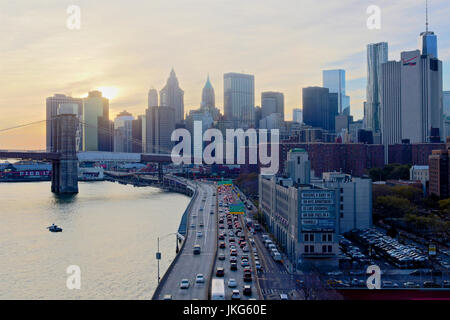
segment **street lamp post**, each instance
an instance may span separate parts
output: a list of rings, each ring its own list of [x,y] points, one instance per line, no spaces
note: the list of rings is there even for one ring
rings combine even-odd
[[[160,282],[160,262],[162,255],[160,251],[159,242],[160,244],[160,238],[161,240],[171,235],[176,235],[176,251],[177,255],[179,251],[178,238],[178,233],[174,232],[176,233],[171,233],[167,234],[161,238],[159,237],[157,237],[157,249],[156,256],[157,264],[157,268],[158,286]]]

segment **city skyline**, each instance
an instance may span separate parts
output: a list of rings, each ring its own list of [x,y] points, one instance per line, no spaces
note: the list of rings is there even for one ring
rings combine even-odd
[[[81,30],[68,30],[65,25],[66,7],[51,1],[45,8],[27,1],[6,4],[0,16],[6,28],[0,32],[6,41],[1,44],[0,56],[4,62],[0,84],[4,91],[0,100],[0,106],[7,116],[0,119],[0,128],[45,119],[45,99],[57,93],[70,94],[75,98],[84,98],[89,91],[99,89],[110,99],[111,119],[124,109],[135,115],[144,114],[147,103],[148,88],[162,89],[172,66],[177,73],[181,88],[185,91],[185,112],[199,108],[205,76],[209,73],[216,96],[216,104],[223,114],[223,74],[229,72],[242,72],[255,75],[255,105],[261,105],[260,93],[264,91],[284,92],[287,120],[291,120],[293,108],[302,108],[302,87],[321,85],[322,69],[346,69],[348,94],[351,98],[351,111],[356,120],[362,118],[366,83],[366,44],[384,41],[389,43],[389,61],[397,58],[401,51],[417,49],[419,34],[425,30],[424,1],[401,1],[395,5],[383,0],[378,4],[382,10],[382,30],[370,30],[366,27],[367,5],[349,0],[339,4],[313,4],[308,1],[287,1],[282,9],[276,7],[275,3],[256,7],[256,2],[241,4],[239,15],[232,16],[232,4],[197,2],[189,6],[177,1],[171,5],[157,1],[150,4],[131,2],[126,10],[120,10],[120,2],[109,2],[107,7],[86,2],[79,2],[81,13]],[[444,65],[444,91],[449,89],[448,61],[450,56],[450,39],[444,33],[450,23],[445,19],[450,12],[443,1],[432,1],[430,5],[430,28],[438,36],[439,56]],[[16,136],[14,143],[24,147],[42,149],[45,144],[45,125],[41,128],[31,128]],[[97,17],[108,19],[129,19],[127,24],[110,25],[106,28]],[[328,21],[319,25],[312,23],[315,18],[325,15],[339,17],[336,22]],[[269,29],[259,20],[272,15],[275,22]],[[8,147],[8,135],[1,135],[0,143]],[[167,22],[159,18],[149,19],[143,14],[164,16]],[[148,30],[156,31],[142,40]],[[158,49],[142,52],[152,46]],[[175,4],[179,10],[170,11]],[[182,48],[192,49],[179,53]],[[167,47],[160,49],[161,42]],[[197,15],[203,18],[196,22]],[[46,78],[42,74],[53,75]]]

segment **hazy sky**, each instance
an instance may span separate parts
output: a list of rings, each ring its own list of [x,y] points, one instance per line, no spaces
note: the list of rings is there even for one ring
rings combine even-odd
[[[173,66],[185,95],[185,110],[199,107],[202,89],[209,72],[216,94],[216,104],[223,109],[223,73],[228,72],[243,72],[255,75],[256,105],[260,105],[260,93],[267,90],[280,91],[285,94],[287,119],[291,119],[293,108],[301,107],[301,87],[322,85],[322,69],[345,68],[347,77],[347,91],[351,98],[352,113],[357,120],[363,116],[362,103],[365,99],[366,47],[367,43],[389,41],[389,59],[399,60],[400,51],[417,49],[418,34],[425,29],[425,0],[151,0],[28,0],[0,0],[0,111],[0,129],[15,125],[45,119],[45,98],[56,93],[66,93],[76,97],[83,96],[90,90],[101,87],[112,87],[118,90],[117,95],[110,102],[112,116],[125,109],[136,115],[144,113],[149,88],[161,89],[167,80],[170,70]],[[430,0],[430,29],[438,33],[439,59],[444,61],[444,89],[450,90],[450,18],[449,0]],[[0,132],[0,148],[45,148],[45,127],[41,124],[25,129],[17,129],[7,134]],[[378,5],[381,9],[381,30],[369,30],[366,25],[368,15],[365,11],[369,5]],[[66,26],[68,5],[78,5],[81,9],[81,30],[69,30]]]

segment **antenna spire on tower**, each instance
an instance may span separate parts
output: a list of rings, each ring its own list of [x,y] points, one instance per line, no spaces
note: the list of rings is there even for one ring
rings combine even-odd
[[[428,32],[428,28],[429,24],[428,19],[428,0],[426,0],[426,32]]]

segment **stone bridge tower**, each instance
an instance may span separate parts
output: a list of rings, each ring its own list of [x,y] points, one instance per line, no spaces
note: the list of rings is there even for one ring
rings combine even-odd
[[[51,191],[58,194],[73,194],[78,193],[78,160],[76,150],[76,132],[78,125],[78,120],[75,114],[62,114],[55,116],[52,120],[53,145],[52,152],[60,153],[60,157],[59,161],[54,161],[52,165],[52,180]]]

